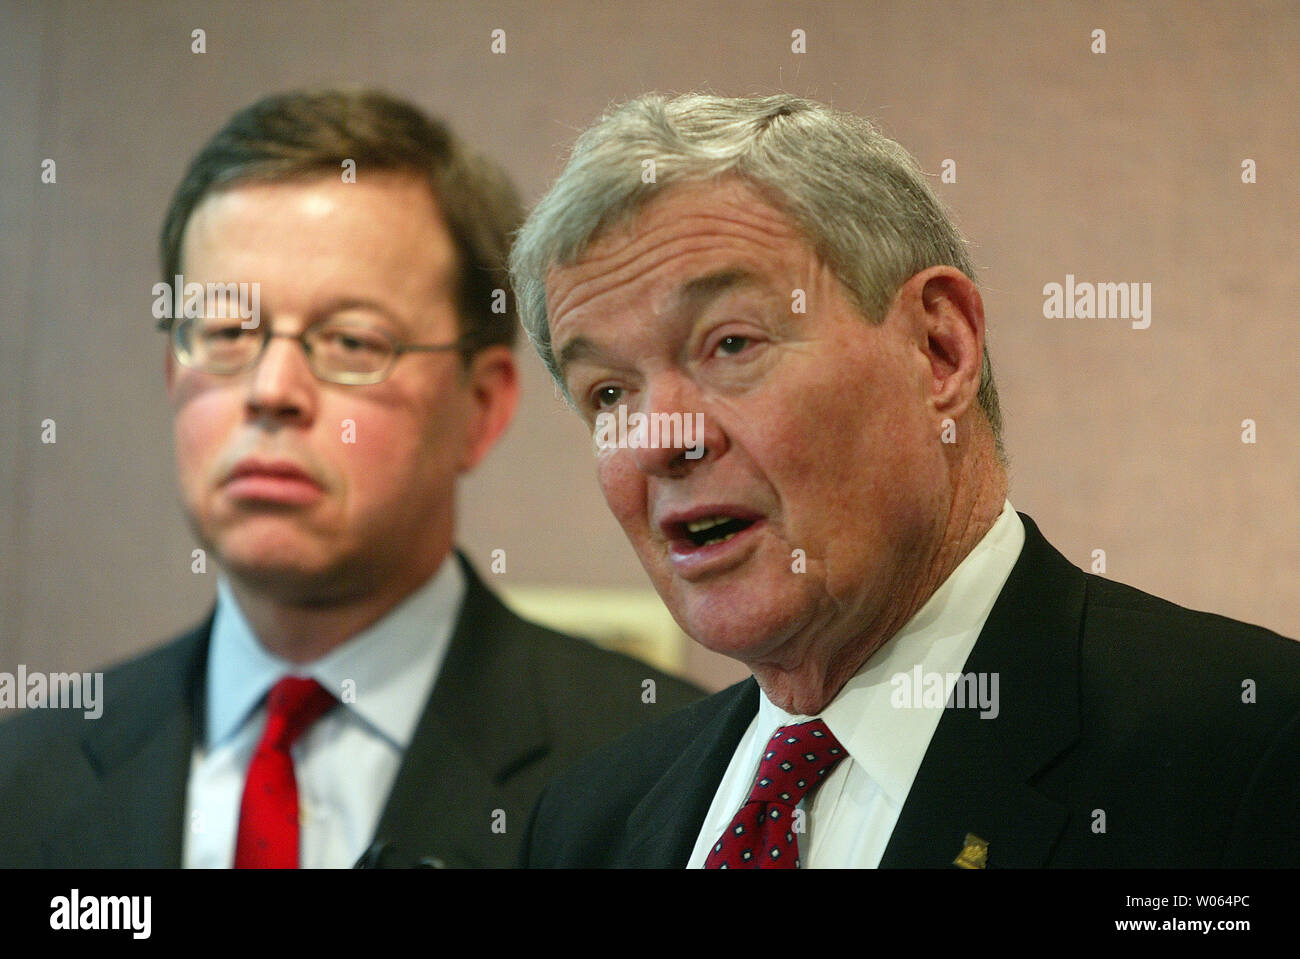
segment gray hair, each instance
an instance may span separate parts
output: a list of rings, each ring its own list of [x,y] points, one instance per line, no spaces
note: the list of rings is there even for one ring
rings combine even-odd
[[[916,161],[896,142],[884,136],[866,119],[786,94],[739,99],[692,93],[674,98],[651,93],[610,109],[579,137],[557,182],[537,205],[518,234],[509,259],[521,322],[536,350],[568,399],[550,338],[545,282],[549,270],[574,264],[605,231],[630,221],[652,198],[673,185],[737,175],[752,184],[797,227],[849,291],[869,323],[882,323],[895,294],[907,279],[931,265],[949,265],[975,279],[966,244],[929,187]],[[991,426],[1000,458],[1005,460],[999,403],[987,346],[983,352],[978,402]],[[653,160],[654,177],[642,177],[643,162]]]

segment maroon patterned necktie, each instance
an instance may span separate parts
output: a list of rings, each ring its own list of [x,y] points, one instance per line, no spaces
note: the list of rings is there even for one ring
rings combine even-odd
[[[799,868],[800,862],[794,811],[800,800],[821,782],[847,754],[821,719],[804,723],[781,727],[770,740],[748,799],[711,851],[704,868]]]
[[[249,766],[241,806],[235,861],[235,868],[299,868],[299,797],[290,748],[300,735],[335,704],[336,699],[313,678],[285,677],[273,687],[267,698],[267,725]]]

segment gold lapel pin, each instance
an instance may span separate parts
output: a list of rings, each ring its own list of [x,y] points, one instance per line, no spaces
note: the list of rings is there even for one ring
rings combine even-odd
[[[984,869],[987,865],[989,842],[973,834],[967,833],[965,840],[965,845],[952,864],[965,869]]]

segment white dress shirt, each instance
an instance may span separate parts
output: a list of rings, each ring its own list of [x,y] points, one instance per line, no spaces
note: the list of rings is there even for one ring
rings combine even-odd
[[[804,868],[878,867],[942,713],[943,706],[900,706],[905,675],[909,695],[918,664],[922,677],[960,673],[1024,544],[1024,526],[1009,502],[1005,502],[1001,515],[982,539],[921,608],[865,665],[819,715],[849,754],[806,801],[801,802],[806,831],[797,837]],[[687,867],[702,868],[710,851],[749,796],[766,745],[779,727],[819,718],[788,714],[760,692],[758,713],[741,740],[715,794]]]
[[[400,765],[442,665],[465,593],[465,580],[456,555],[450,554],[432,578],[374,625],[312,663],[299,666],[273,656],[258,642],[224,578],[220,580],[206,675],[206,736],[196,739],[189,780],[183,862],[187,868],[228,868],[233,865],[243,787],[249,763],[266,725],[265,697],[275,682],[288,675],[313,677],[341,702],[303,734],[292,748],[301,809],[300,864],[303,868],[351,867],[367,848]]]

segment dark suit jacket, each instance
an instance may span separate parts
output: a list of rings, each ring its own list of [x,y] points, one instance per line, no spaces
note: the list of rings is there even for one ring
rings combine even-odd
[[[977,709],[948,708],[939,723],[881,862],[882,867],[951,867],[969,832],[989,842],[988,867],[1197,867],[1300,864],[1300,645],[1264,629],[1183,608],[1076,568],[1047,543],[1032,521],[1024,516],[1026,543],[963,670],[999,674],[1000,714],[983,720]],[[533,867],[684,867],[728,763],[758,708],[758,687],[751,678],[629,736],[586,759],[545,791],[530,823],[524,862]],[[1253,682],[1255,702],[1243,702],[1245,681]]]
[[[401,765],[375,835],[392,845],[382,859],[386,865],[410,865],[423,858],[452,867],[509,866],[517,862],[527,817],[545,783],[578,758],[633,727],[699,698],[700,691],[637,661],[525,622],[506,609],[463,561],[468,583],[464,603],[439,677]],[[33,710],[0,725],[0,866],[85,867],[178,867],[181,862],[187,782],[196,730],[203,717],[205,666],[212,618],[176,641],[105,673],[102,717],[87,721],[80,710]],[[642,681],[656,681],[656,704],[643,704]],[[505,810],[505,833],[492,832],[493,810]]]

